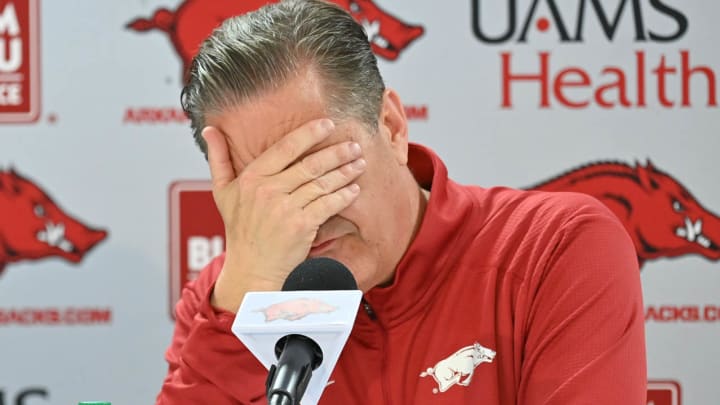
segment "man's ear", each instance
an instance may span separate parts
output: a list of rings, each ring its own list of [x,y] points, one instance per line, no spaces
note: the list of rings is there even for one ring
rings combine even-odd
[[[404,108],[398,94],[393,89],[386,89],[383,94],[383,100],[380,114],[379,125],[379,129],[380,135],[387,136],[391,147],[398,162],[402,165],[406,165],[408,158],[408,130],[407,119]]]

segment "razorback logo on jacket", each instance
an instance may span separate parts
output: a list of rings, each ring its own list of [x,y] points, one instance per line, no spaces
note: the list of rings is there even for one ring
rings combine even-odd
[[[641,267],[645,261],[664,257],[670,258],[693,254],[697,254],[714,261],[720,259],[720,217],[705,208],[678,180],[654,166],[649,160],[645,165],[638,164],[634,166],[617,162],[604,162],[594,163],[572,170],[552,179],[529,188],[531,189],[549,191],[568,191],[588,194],[600,200],[621,220],[633,240]]]
[[[175,50],[183,62],[183,74],[188,72],[191,61],[204,39],[227,18],[253,11],[275,1],[269,0],[235,0],[229,1],[185,0],[174,11],[166,8],[157,9],[150,18],[137,18],[127,24],[127,28],[135,31],[144,32],[152,30],[160,30],[169,36]],[[334,0],[332,1],[350,12],[360,24],[364,26],[371,42],[373,51],[379,56],[389,60],[395,60],[408,45],[423,34],[424,27],[411,25],[384,11],[371,0]]]
[[[453,386],[458,385],[467,387],[471,383],[475,369],[479,364],[487,362],[492,362],[496,356],[496,352],[481,345],[477,342],[472,345],[464,347],[448,357],[440,361],[432,367],[420,373],[420,377],[432,376],[438,385],[438,388],[433,389],[434,394],[445,392]]]
[[[90,249],[106,238],[108,233],[104,230],[93,229],[64,212],[43,190],[31,181],[19,175],[12,169],[8,171],[0,171],[0,273],[7,264],[24,260],[35,260],[52,257],[60,257],[72,263],[79,263]]]

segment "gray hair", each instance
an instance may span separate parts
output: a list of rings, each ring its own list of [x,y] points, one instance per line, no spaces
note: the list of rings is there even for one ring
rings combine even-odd
[[[366,33],[350,14],[336,5],[320,0],[287,0],[265,6],[253,12],[228,19],[206,39],[192,62],[186,84],[181,93],[182,107],[191,120],[191,127],[196,142],[207,158],[207,146],[201,135],[207,116],[248,101],[264,92],[280,87],[301,70],[307,68],[313,69],[320,77],[322,90],[329,113],[333,119],[356,118],[372,132],[376,132],[385,87]]]

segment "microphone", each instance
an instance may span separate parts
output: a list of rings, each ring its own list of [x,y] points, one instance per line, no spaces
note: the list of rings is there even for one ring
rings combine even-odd
[[[266,383],[267,394],[269,405],[298,405],[307,387],[313,371],[322,363],[323,357],[322,350],[317,343],[310,338],[303,335],[291,334],[282,338],[276,343],[275,352],[278,358],[278,364],[271,366]],[[327,290],[357,290],[357,284],[350,271],[342,263],[326,257],[308,259],[296,267],[289,275],[283,285],[282,291]]]
[[[282,291],[315,290],[315,291],[330,290],[357,290],[358,288],[356,281],[348,268],[340,262],[328,257],[317,257],[315,258],[310,258],[299,264],[287,277],[282,287]]]
[[[317,404],[352,328],[362,295],[350,271],[342,264],[330,258],[311,258],[298,265],[287,278],[280,292],[252,292],[245,295],[232,327],[233,332],[269,371],[266,383],[266,394],[270,405],[298,405],[305,394],[302,405],[313,405]]]

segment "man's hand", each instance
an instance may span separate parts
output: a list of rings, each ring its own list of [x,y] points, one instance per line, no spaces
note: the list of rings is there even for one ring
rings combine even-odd
[[[208,146],[208,158],[212,179],[213,196],[224,223],[226,236],[226,254],[225,263],[216,283],[211,302],[216,307],[236,313],[246,291],[279,290],[288,274],[306,258],[320,225],[349,206],[358,196],[359,186],[353,182],[365,169],[365,162],[361,157],[360,145],[352,142],[344,142],[332,145],[301,158],[314,146],[327,139],[334,129],[334,124],[326,118],[307,123],[283,137],[236,175],[224,135],[215,127],[206,127],[202,134]]]

